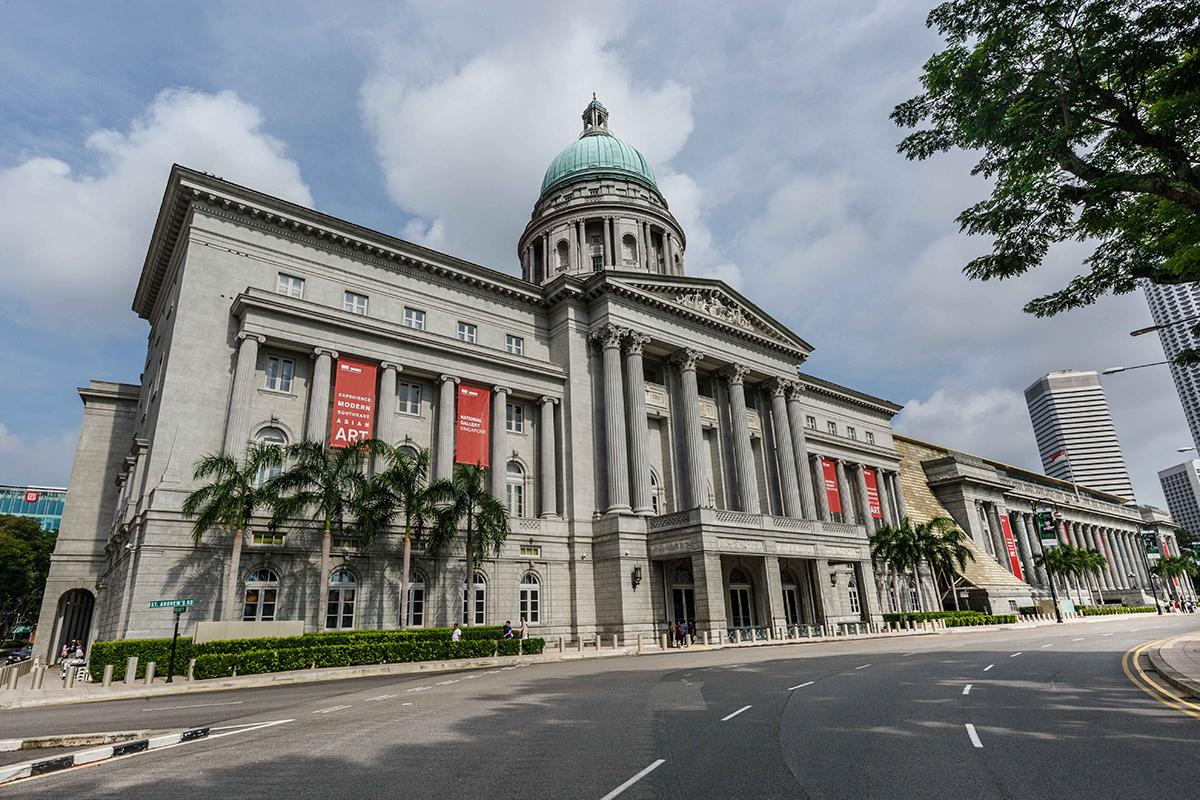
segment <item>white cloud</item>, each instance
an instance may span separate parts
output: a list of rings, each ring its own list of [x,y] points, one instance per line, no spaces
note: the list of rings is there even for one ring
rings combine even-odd
[[[0,172],[0,276],[6,289],[2,302],[8,315],[32,326],[74,327],[83,332],[133,321],[129,307],[171,164],[180,163],[310,206],[313,199],[296,163],[287,157],[283,143],[263,132],[263,120],[257,109],[231,92],[206,93],[183,89],[161,91],[145,111],[123,131],[97,130],[85,141],[94,163],[73,166],[57,158],[33,157]]]
[[[1032,451],[1025,442],[1032,435],[1023,393],[1002,387],[994,387],[980,391],[936,389],[927,399],[913,398],[907,402],[904,409],[895,421],[896,431],[959,450],[1021,466],[1040,470],[1036,451]]]
[[[46,435],[20,435],[12,432],[4,423],[0,423],[0,483],[19,485],[40,485],[65,486],[74,454],[78,431],[72,430]]]

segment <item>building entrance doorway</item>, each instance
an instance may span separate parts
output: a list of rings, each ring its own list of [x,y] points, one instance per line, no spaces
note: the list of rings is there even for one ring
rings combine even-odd
[[[754,626],[752,596],[752,588],[748,577],[741,568],[735,568],[730,574],[729,580],[730,584],[729,592],[730,606],[729,611],[731,626],[735,628],[746,628]]]
[[[692,572],[685,562],[676,567],[672,575],[671,588],[671,622],[682,621],[694,622],[695,616],[694,582]]]
[[[63,646],[77,640],[81,642],[84,649],[87,650],[95,602],[93,594],[85,589],[73,589],[63,594],[59,599],[56,621],[58,632],[49,656],[52,662],[57,660]]]

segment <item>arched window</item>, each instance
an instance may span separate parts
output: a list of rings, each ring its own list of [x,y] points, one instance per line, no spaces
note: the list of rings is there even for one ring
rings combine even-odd
[[[416,459],[418,456],[418,449],[410,445],[403,445],[398,448],[399,453],[409,458]]]
[[[326,630],[349,629],[354,628],[354,612],[357,590],[357,579],[353,572],[344,567],[339,567],[330,574],[327,597],[326,618]]]
[[[287,436],[283,430],[274,426],[268,426],[259,430],[255,437],[255,443],[274,446],[283,449],[287,444]],[[282,473],[282,458],[279,459],[259,465],[255,479],[256,486],[261,486]]]
[[[560,240],[556,247],[558,272],[566,272],[569,268],[569,247],[566,240]]]
[[[781,581],[784,604],[785,618],[788,625],[796,625],[800,623],[799,607],[799,593],[795,574],[789,569],[783,569],[781,573]]]
[[[657,474],[652,468],[650,471],[650,499],[652,511],[654,515],[658,515],[662,513],[662,497],[661,486]]]
[[[754,615],[750,579],[741,567],[736,567],[731,570],[729,577],[729,618],[733,628],[746,628],[754,625]]]
[[[512,460],[506,464],[506,481],[507,505],[510,517],[525,518],[525,499],[524,488],[525,474],[523,468],[519,462]]]
[[[624,266],[636,266],[638,262],[638,248],[636,238],[631,234],[625,234],[622,239],[622,258]]]
[[[920,611],[920,602],[918,588],[916,582],[910,581],[909,586],[909,597],[911,610],[916,611]]]
[[[252,570],[247,574],[243,606],[243,621],[271,621],[275,619],[279,581],[275,572],[266,568],[257,568]]]
[[[423,627],[426,584],[424,576],[420,571],[412,571],[409,576],[407,610],[408,617],[407,622],[407,627]]]
[[[889,610],[892,612],[899,612],[899,600],[896,586],[893,582],[888,588]]]
[[[532,573],[527,573],[520,579],[519,592],[519,616],[531,624],[540,624],[540,583],[538,577]]]
[[[860,613],[861,608],[858,589],[855,579],[851,578],[848,583],[847,587],[849,608],[851,613]]]
[[[481,572],[475,571],[473,575],[473,586],[469,590],[464,587],[463,602],[463,624],[485,625],[486,578]]]
[[[749,578],[743,570],[739,567],[736,567],[731,571],[729,581],[731,585],[738,585],[749,586],[750,582]]]

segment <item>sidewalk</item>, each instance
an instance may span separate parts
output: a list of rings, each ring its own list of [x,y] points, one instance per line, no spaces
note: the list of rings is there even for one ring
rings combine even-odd
[[[1196,632],[1174,637],[1155,647],[1151,647],[1147,652],[1150,663],[1164,681],[1188,697],[1200,697],[1200,632]]]

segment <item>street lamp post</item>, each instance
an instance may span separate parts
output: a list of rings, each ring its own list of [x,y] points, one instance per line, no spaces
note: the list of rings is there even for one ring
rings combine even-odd
[[[1101,375],[1108,375],[1155,366],[1165,365],[1171,363],[1170,361],[1161,361],[1144,364],[1131,366],[1123,366],[1107,368],[1101,371]]]
[[[1141,548],[1143,560],[1147,573],[1150,578],[1152,592],[1156,605],[1158,614],[1163,615],[1163,611],[1162,604],[1159,603],[1154,581],[1157,577],[1151,570],[1151,569],[1144,540]]]

